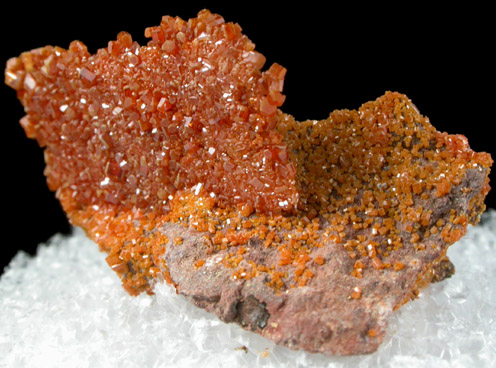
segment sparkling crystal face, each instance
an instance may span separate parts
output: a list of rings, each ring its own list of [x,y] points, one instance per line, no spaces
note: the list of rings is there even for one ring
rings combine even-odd
[[[88,206],[103,202],[129,209],[134,207],[160,214],[169,212],[169,198],[178,190],[200,183],[214,195],[219,204],[244,204],[263,212],[279,212],[293,208],[298,198],[295,187],[295,171],[281,137],[274,129],[277,109],[284,101],[282,92],[285,69],[276,63],[262,73],[265,58],[254,50],[254,44],[242,34],[239,26],[231,23],[226,24],[220,16],[204,11],[188,22],[178,18],[164,17],[160,25],[146,29],[145,35],[152,40],[142,48],[124,31],[105,48],[90,56],[84,44],[73,41],[68,51],[55,47],[45,47],[10,61],[6,75],[6,83],[16,89],[28,113],[22,123],[27,135],[46,147],[47,176],[50,189],[66,192],[63,196],[72,198],[73,206]]]

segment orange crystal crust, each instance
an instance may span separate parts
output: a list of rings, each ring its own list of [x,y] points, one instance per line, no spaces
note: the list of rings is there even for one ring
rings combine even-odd
[[[144,35],[152,39],[147,46],[141,47],[124,31],[105,48],[90,56],[85,45],[77,41],[72,42],[68,50],[50,46],[24,53],[20,57],[9,60],[6,73],[6,83],[16,90],[27,114],[21,121],[28,137],[36,139],[45,148],[46,174],[50,189],[58,191],[59,198],[70,198],[70,203],[65,203],[67,210],[106,203],[119,206],[124,210],[136,208],[161,214],[168,212],[170,199],[176,191],[200,183],[221,204],[240,204],[265,212],[279,212],[293,208],[298,199],[295,184],[295,171],[282,138],[274,129],[277,110],[286,98],[281,94],[286,69],[275,63],[266,71],[260,72],[266,58],[254,50],[255,45],[243,34],[237,24],[225,23],[223,18],[205,10],[187,22],[179,18],[163,17],[160,26],[147,28]]]
[[[432,223],[433,210],[432,203],[449,202],[448,195],[457,186],[462,192],[470,190],[463,183],[469,170],[487,171],[493,162],[489,154],[471,151],[464,136],[438,132],[407,97],[401,94],[389,92],[374,101],[365,103],[357,110],[336,110],[325,120],[296,121],[289,114],[279,113],[276,129],[284,136],[297,172],[296,178],[300,199],[297,209],[291,214],[268,216],[261,214],[244,214],[240,211],[219,210],[209,202],[206,193],[193,189],[181,193],[173,200],[173,208],[166,221],[178,222],[204,233],[214,253],[229,250],[222,263],[233,268],[233,279],[249,279],[264,273],[269,276],[269,285],[279,290],[307,285],[317,268],[327,263],[329,259],[322,256],[321,248],[326,244],[340,244],[347,252],[354,265],[350,275],[359,281],[372,270],[400,272],[407,267],[396,252],[408,242],[420,256],[426,248],[440,242],[451,245],[465,234],[469,223],[476,224],[485,208],[484,199],[490,189],[488,176],[481,190],[461,213],[451,207],[446,221],[442,220]],[[268,268],[265,264],[246,260],[253,249],[248,244],[251,239],[262,239],[262,247],[276,248],[279,254],[277,265]],[[426,266],[410,296],[415,297],[416,291],[436,277],[433,268],[445,260],[447,247],[439,257]],[[350,289],[350,298],[360,298],[363,293]],[[198,260],[199,268],[204,263]]]
[[[163,278],[174,285],[163,257],[167,247],[180,246],[184,240],[178,235],[168,238],[160,229],[169,223],[180,224],[197,230],[211,253],[223,252],[222,264],[232,269],[232,279],[248,279],[264,273],[270,286],[279,291],[308,284],[318,268],[327,265],[330,256],[320,251],[325,244],[342,244],[354,266],[349,276],[357,283],[348,293],[353,300],[365,297],[360,281],[369,272],[403,272],[409,266],[395,255],[407,239],[419,253],[439,238],[450,245],[464,235],[468,222],[477,223],[489,185],[487,177],[481,192],[469,203],[467,212],[450,211],[446,221],[431,222],[430,202],[449,195],[454,187],[469,191],[462,185],[469,169],[488,171],[493,162],[489,154],[472,152],[465,137],[438,132],[404,95],[390,92],[356,110],[336,110],[326,120],[298,122],[277,109],[284,102],[282,91],[285,69],[277,64],[262,72],[264,57],[254,51],[254,45],[241,33],[240,28],[205,10],[187,23],[179,18],[164,17],[160,26],[146,29],[145,34],[152,39],[147,47],[139,47],[127,33],[120,33],[116,41],[91,56],[81,42],[73,42],[68,50],[47,47],[23,54],[7,64],[6,83],[15,89],[28,114],[20,121],[29,138],[36,138],[45,149],[47,181],[60,200],[72,223],[82,227],[108,254],[107,263],[122,277],[125,288],[132,294],[151,289],[152,280]],[[277,251],[276,265],[250,259],[250,240],[259,239],[263,247]],[[421,287],[435,276],[428,266],[416,284]],[[193,267],[201,270],[206,260],[198,258]],[[430,266],[442,261],[443,255]]]

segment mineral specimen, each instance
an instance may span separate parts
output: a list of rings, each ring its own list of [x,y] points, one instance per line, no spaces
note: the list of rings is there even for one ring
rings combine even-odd
[[[82,227],[108,254],[107,261],[131,294],[153,290],[154,283],[165,278],[177,291],[226,322],[235,322],[289,348],[329,354],[355,354],[375,351],[383,339],[390,314],[417,294],[421,286],[450,276],[454,268],[446,256],[447,247],[463,236],[469,223],[477,224],[489,189],[490,155],[471,151],[465,137],[438,132],[405,95],[389,92],[355,110],[333,111],[327,120],[298,122],[278,109],[285,100],[282,90],[286,69],[276,63],[263,72],[264,58],[236,24],[224,22],[222,17],[205,10],[189,21],[165,16],[159,26],[146,29],[145,35],[151,39],[147,46],[140,46],[124,32],[92,56],[81,42],[72,42],[68,50],[49,46],[21,54],[7,63],[5,82],[16,90],[27,114],[20,122],[27,135],[45,148],[46,174],[49,187],[55,191],[72,224]]]

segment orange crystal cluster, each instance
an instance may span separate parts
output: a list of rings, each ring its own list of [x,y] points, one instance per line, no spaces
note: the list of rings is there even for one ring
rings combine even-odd
[[[269,275],[269,285],[279,290],[306,285],[320,266],[326,264],[334,256],[322,251],[324,244],[337,244],[347,251],[352,267],[350,275],[358,281],[371,271],[400,272],[406,268],[405,260],[398,256],[398,252],[407,242],[418,255],[439,243],[451,245],[465,235],[469,223],[476,224],[485,208],[484,199],[490,189],[488,177],[485,177],[481,191],[475,195],[466,208],[457,210],[452,206],[444,219],[433,222],[434,210],[431,203],[449,203],[449,195],[456,186],[464,194],[471,190],[464,181],[469,170],[486,171],[493,163],[490,154],[471,151],[465,136],[438,132],[407,97],[399,93],[388,92],[376,100],[365,103],[357,110],[334,110],[327,119],[298,122],[291,116],[280,111],[276,127],[288,146],[291,161],[295,164],[299,199],[298,207],[290,214],[268,216],[258,213],[251,215],[233,211],[220,211],[209,203],[204,192],[186,191],[175,199],[168,220],[182,223],[206,234],[214,252],[228,251],[222,262],[233,269],[233,279],[249,279],[264,273]],[[251,248],[248,242],[252,239],[261,239],[263,248],[275,248],[278,252],[278,262],[269,268],[264,264],[249,261]],[[420,276],[414,292],[434,278],[433,267],[445,259],[447,246],[438,258],[431,261]],[[349,292],[352,299],[360,299],[362,290],[357,286]],[[201,267],[204,260],[199,260],[196,266]]]
[[[485,176],[481,190],[473,196],[466,208],[456,208],[454,197],[464,196],[472,190],[466,182],[469,170],[488,173],[493,161],[488,153],[471,151],[466,137],[437,131],[406,96],[399,93],[388,92],[376,100],[365,103],[357,110],[335,110],[326,120],[297,122],[290,115],[282,114],[277,128],[285,138],[297,171],[297,180],[300,196],[300,216],[316,216],[326,223],[325,229],[310,234],[314,245],[329,242],[343,245],[353,263],[352,275],[360,280],[369,269],[401,271],[407,266],[397,253],[406,243],[417,253],[437,247],[436,243],[451,245],[465,235],[468,224],[476,224],[485,208],[484,200],[490,189],[489,178]],[[433,279],[433,266],[445,259],[447,246],[438,258],[426,265],[424,274],[420,275],[415,291]],[[281,259],[294,264],[298,249],[289,242],[282,243]],[[433,204],[442,205],[448,213],[440,219]],[[352,297],[361,297],[361,292],[354,290]]]
[[[70,198],[65,205],[66,210],[105,203],[119,206],[125,210],[136,208],[160,214],[169,212],[169,201],[177,190],[201,183],[220,205],[239,204],[264,212],[279,212],[293,208],[298,199],[295,183],[295,171],[282,138],[274,129],[277,110],[286,98],[281,94],[286,69],[275,63],[262,73],[265,57],[254,50],[255,45],[243,34],[237,24],[225,23],[222,17],[205,10],[189,21],[165,16],[159,26],[146,29],[145,35],[151,39],[147,46],[141,47],[124,31],[104,49],[90,56],[85,45],[77,41],[72,42],[68,50],[48,46],[9,60],[6,73],[6,83],[17,91],[27,113],[21,123],[28,137],[36,139],[45,150],[46,174],[49,187],[59,192],[59,198]]]
[[[451,244],[465,233],[468,222],[476,223],[484,207],[483,200],[489,189],[487,177],[482,192],[475,196],[463,214],[452,210],[447,218],[432,224],[429,202],[448,195],[453,188],[462,186],[467,170],[488,170],[493,163],[489,154],[472,152],[464,137],[437,132],[404,95],[390,92],[356,110],[334,110],[326,120],[298,122],[277,109],[285,101],[282,92],[285,69],[276,63],[262,72],[265,59],[242,33],[240,27],[204,10],[188,21],[164,16],[160,25],[144,31],[151,41],[142,48],[124,31],[104,49],[91,56],[83,44],[75,40],[67,50],[49,46],[26,53],[8,62],[5,82],[15,89],[28,114],[20,121],[28,137],[36,139],[45,148],[46,171],[49,187],[55,191],[72,222],[82,227],[108,253],[107,262],[121,277],[130,294],[150,289],[150,281],[160,276],[173,283],[163,258],[166,247],[183,243],[179,235],[170,239],[159,230],[167,223],[182,223],[200,233],[212,253],[224,252],[223,265],[233,268],[233,279],[246,279],[266,273],[268,284],[278,290],[306,285],[319,267],[328,263],[330,255],[318,251],[325,244],[342,244],[354,265],[351,274],[357,286],[349,291],[352,300],[363,297],[359,281],[368,270],[402,272],[407,266],[394,254],[404,243],[406,233],[416,252],[422,252],[435,237]],[[266,249],[277,249],[277,263],[270,265],[250,260],[250,239],[258,239]],[[418,282],[430,281],[428,266]],[[205,259],[197,259],[195,268],[204,267]]]

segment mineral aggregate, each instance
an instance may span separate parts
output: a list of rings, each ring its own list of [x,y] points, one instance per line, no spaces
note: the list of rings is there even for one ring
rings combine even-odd
[[[120,275],[125,289],[132,294],[152,292],[154,283],[165,279],[195,304],[215,314],[223,321],[235,322],[288,348],[343,355],[376,351],[384,336],[388,318],[394,310],[415,297],[422,286],[449,277],[455,270],[446,255],[447,248],[465,234],[468,224],[476,224],[485,208],[484,199],[490,188],[488,176],[492,161],[490,154],[471,151],[465,137],[438,132],[405,95],[391,91],[355,110],[335,110],[326,120],[298,122],[278,109],[285,100],[282,92],[286,69],[275,63],[263,72],[264,58],[236,24],[224,22],[223,18],[204,9],[192,20],[163,16],[160,26],[147,28],[144,35],[151,39],[147,46],[140,46],[124,31],[106,47],[91,56],[82,42],[74,41],[67,50],[50,46],[28,52],[8,61],[4,81],[15,90],[27,114],[20,122],[27,135],[45,148],[46,174],[49,187],[54,190],[71,222],[81,228],[108,253],[107,264]]]

